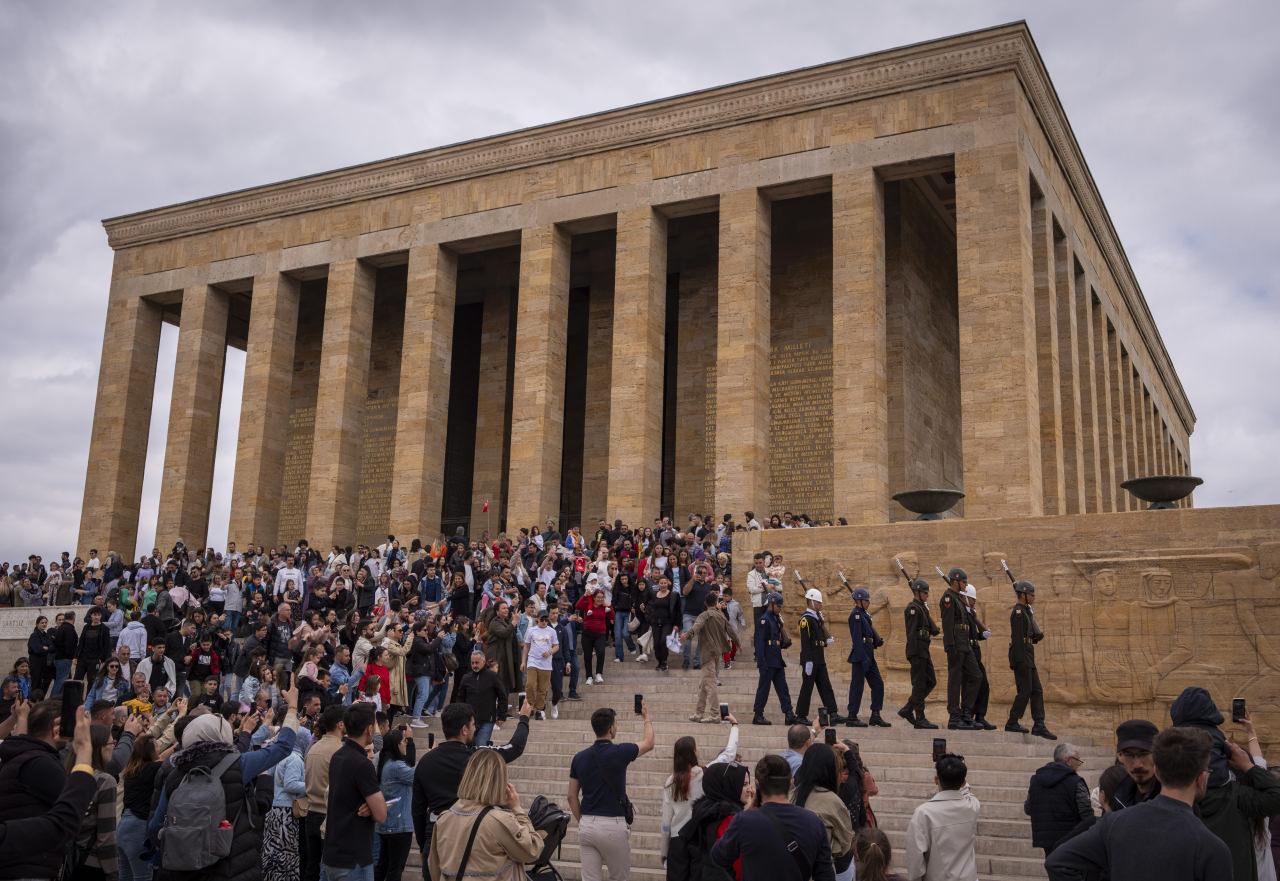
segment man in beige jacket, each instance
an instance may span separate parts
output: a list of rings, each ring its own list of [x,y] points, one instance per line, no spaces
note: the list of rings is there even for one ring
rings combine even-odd
[[[699,648],[702,676],[700,680],[694,713],[689,717],[690,721],[719,723],[718,676],[723,654],[728,651],[735,636],[726,615],[727,599],[723,594],[717,594],[714,603],[709,603],[685,635],[684,639],[696,639]]]

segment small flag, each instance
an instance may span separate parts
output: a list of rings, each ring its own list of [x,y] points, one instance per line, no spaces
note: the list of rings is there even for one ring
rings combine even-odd
[[[489,503],[486,499],[482,505],[482,513],[487,513],[489,510]]]

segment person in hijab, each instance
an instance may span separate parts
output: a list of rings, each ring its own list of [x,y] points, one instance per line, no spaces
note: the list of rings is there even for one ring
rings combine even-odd
[[[304,813],[306,808],[306,783],[304,773],[304,758],[312,740],[310,732],[305,728],[298,728],[291,754],[276,766],[273,773],[274,791],[272,806],[264,818],[262,848],[262,878],[266,881],[300,881],[301,873],[300,842],[300,818],[295,811],[295,805],[300,805]]]
[[[283,693],[288,711],[275,740],[262,749],[242,754],[237,753],[232,726],[219,714],[208,713],[188,721],[181,733],[181,750],[172,757],[172,768],[161,785],[159,800],[147,827],[152,840],[160,840],[160,830],[164,827],[170,797],[190,772],[197,768],[213,769],[234,752],[236,757],[221,775],[226,802],[226,817],[234,819],[231,852],[208,869],[210,875],[238,881],[257,878],[261,872],[261,823],[255,823],[242,806],[246,793],[251,791],[258,776],[272,769],[292,753],[298,732],[296,685]],[[160,868],[155,875],[156,881],[175,881],[182,873]]]
[[[714,763],[705,768],[701,777],[702,795],[693,802],[690,819],[681,829],[679,835],[684,842],[688,863],[688,877],[693,881],[730,881],[728,874],[709,857],[711,849],[723,834],[735,816],[751,802],[753,794],[750,776],[746,767],[736,762]],[[741,881],[741,865],[739,861],[734,863],[734,878]]]

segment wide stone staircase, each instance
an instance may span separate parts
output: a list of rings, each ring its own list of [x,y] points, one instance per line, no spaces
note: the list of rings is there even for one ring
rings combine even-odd
[[[894,724],[890,729],[839,727],[839,738],[858,742],[863,760],[877,780],[879,795],[871,801],[879,824],[893,843],[895,865],[903,869],[905,832],[913,809],[936,792],[931,756],[933,736],[946,737],[948,750],[965,756],[972,791],[982,803],[976,848],[978,875],[983,880],[1044,879],[1043,852],[1031,846],[1030,824],[1022,811],[1028,782],[1035,769],[1051,759],[1054,744],[1039,738],[996,731],[984,732],[915,730],[895,715],[896,705],[886,700],[885,718]],[[661,786],[671,772],[673,742],[683,734],[697,737],[700,760],[708,763],[726,746],[729,725],[689,723],[700,671],[681,671],[676,657],[668,674],[654,672],[653,663],[615,662],[609,654],[603,683],[580,687],[582,702],[561,702],[559,720],[533,721],[525,755],[508,768],[525,806],[542,793],[567,809],[568,768],[573,755],[594,740],[588,720],[595,707],[608,706],[618,710],[619,741],[639,741],[643,727],[633,712],[634,694],[644,693],[655,726],[656,748],[631,766],[627,779],[627,791],[635,806],[636,818],[631,834],[632,877],[653,881],[664,877],[660,851]],[[786,729],[773,694],[765,713],[775,723],[769,727],[749,725],[756,681],[755,666],[749,656],[721,675],[720,696],[740,723],[739,754],[750,767],[762,754],[784,750]],[[1081,772],[1090,786],[1115,756],[1108,745],[1064,731],[1055,732],[1079,747],[1086,764]],[[580,878],[577,826],[572,824],[556,866],[566,879]],[[429,728],[414,730],[420,753],[426,749],[429,730],[440,736],[438,720],[431,719]],[[515,727],[514,718],[493,734],[495,743],[506,743]],[[416,878],[421,860],[415,847],[405,874]],[[799,692],[798,663],[789,667],[793,701]],[[848,678],[835,681],[837,699],[843,709]],[[930,704],[930,720],[945,723],[945,710]],[[1003,722],[1006,710],[992,708],[991,720]],[[934,696],[941,696],[946,685],[943,681]]]

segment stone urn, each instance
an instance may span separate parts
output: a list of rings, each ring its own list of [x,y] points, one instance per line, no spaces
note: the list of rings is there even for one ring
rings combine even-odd
[[[1121,487],[1140,500],[1151,503],[1148,510],[1165,509],[1172,509],[1176,507],[1175,503],[1186,497],[1199,486],[1203,484],[1203,480],[1198,477],[1186,475],[1162,475],[1128,479],[1121,483]]]
[[[918,515],[917,520],[928,521],[941,519],[940,515],[954,507],[965,496],[963,492],[951,489],[922,489],[905,491],[895,494],[892,498],[909,511]]]

